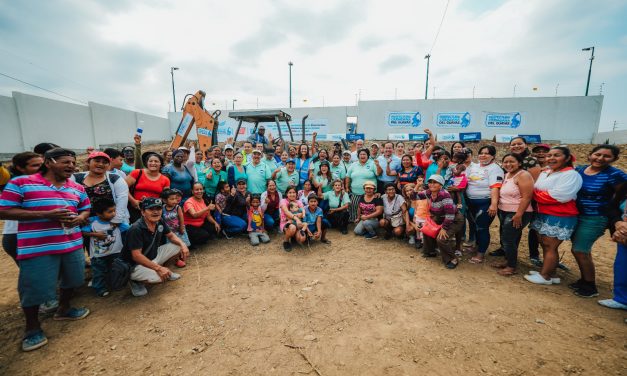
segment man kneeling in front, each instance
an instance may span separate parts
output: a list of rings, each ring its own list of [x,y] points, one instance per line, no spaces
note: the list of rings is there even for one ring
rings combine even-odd
[[[189,251],[185,243],[172,232],[162,218],[162,200],[158,198],[145,198],[139,203],[142,217],[132,224],[127,232],[125,245],[122,252],[122,256],[132,267],[130,278],[131,291],[134,296],[143,296],[147,294],[146,284],[154,284],[164,282],[168,280],[173,281],[182,277],[164,266],[170,260],[181,259],[185,261],[189,255]],[[165,243],[166,238],[169,242]]]

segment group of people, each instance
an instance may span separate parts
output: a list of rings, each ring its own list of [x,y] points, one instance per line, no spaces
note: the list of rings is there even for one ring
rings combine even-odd
[[[19,267],[18,290],[27,325],[21,347],[28,352],[48,343],[38,319],[38,312],[55,312],[54,320],[79,320],[89,315],[89,309],[72,307],[70,301],[75,289],[83,285],[85,266],[92,268],[91,288],[101,297],[110,295],[110,272],[122,263],[130,267],[130,285],[133,296],[147,295],[146,285],[181,278],[168,265],[184,268],[191,250],[245,233],[254,247],[271,241],[273,231],[280,234],[285,252],[292,251],[293,245],[313,242],[330,243],[327,234],[332,228],[346,235],[352,222],[354,234],[369,239],[396,238],[421,251],[424,257],[441,257],[444,267],[455,270],[466,252],[470,263],[483,264],[491,241],[490,224],[498,217],[500,247],[489,253],[499,260],[490,264],[504,277],[517,274],[519,246],[525,226],[529,228],[529,261],[541,269],[523,276],[531,284],[550,285],[562,282],[555,272],[561,264],[558,249],[564,240],[572,240],[572,252],[580,270],[580,279],[569,285],[579,297],[597,297],[594,263],[591,254],[593,244],[609,228],[618,247],[615,263],[614,298],[598,301],[609,308],[627,309],[627,242],[626,173],[612,166],[621,152],[615,145],[597,145],[588,156],[588,163],[575,167],[575,159],[568,147],[539,144],[529,147],[523,137],[512,138],[506,154],[498,159],[496,146],[482,145],[475,151],[461,142],[454,142],[448,150],[436,144],[433,134],[425,128],[428,140],[406,149],[404,142],[364,145],[364,140],[356,140],[352,150],[344,150],[339,142],[328,149],[317,144],[315,132],[311,143],[292,145],[271,140],[262,127],[236,150],[231,139],[222,147],[216,145],[203,152],[192,144],[162,153],[142,150],[141,136],[135,135],[134,145],[119,149],[90,150],[85,166],[77,166],[75,152],[49,143],[38,144],[34,151],[14,155],[11,167],[11,177],[0,196],[0,219],[5,219],[2,246]]]

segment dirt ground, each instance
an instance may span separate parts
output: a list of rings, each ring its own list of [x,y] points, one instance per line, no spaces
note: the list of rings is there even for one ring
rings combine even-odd
[[[23,328],[23,319],[16,290],[17,267],[1,252],[0,287],[0,375],[190,375],[317,375],[449,375],[453,374],[520,375],[627,375],[627,312],[604,309],[593,299],[578,298],[565,286],[579,277],[573,257],[567,251],[563,261],[575,270],[567,273],[560,270],[561,286],[534,286],[521,278],[529,269],[526,242],[521,243],[519,275],[500,278],[488,264],[474,265],[464,261],[455,271],[446,270],[437,259],[422,259],[416,250],[399,241],[370,240],[331,231],[332,245],[317,244],[285,253],[276,234],[269,245],[252,248],[246,238],[217,241],[192,255],[181,280],[151,287],[147,297],[134,298],[128,290],[113,293],[109,298],[97,298],[86,286],[80,290],[74,304],[88,306],[92,312],[85,320],[68,323],[42,317],[49,344],[36,352],[24,353],[19,349]],[[600,298],[611,298],[612,266],[616,248],[607,235],[596,244],[594,249]],[[591,145],[572,145],[581,164]],[[625,169],[627,160],[623,157],[615,166]],[[565,242],[560,251],[569,250],[570,244]],[[490,250],[498,246],[495,236]],[[164,145],[145,148],[163,149]]]
[[[627,312],[604,309],[593,299],[576,298],[566,285],[578,278],[577,272],[561,273],[562,285],[536,287],[521,278],[530,269],[524,244],[521,248],[519,274],[511,278],[499,277],[489,265],[473,265],[464,261],[455,271],[445,269],[437,259],[423,259],[413,248],[399,241],[369,240],[332,231],[332,245],[317,244],[285,253],[276,235],[268,245],[252,248],[245,238],[218,241],[193,254],[179,281],[151,287],[147,296],[135,299],[127,289],[99,299],[86,287],[81,289],[74,303],[90,307],[91,315],[79,322],[57,322],[45,317],[42,322],[50,344],[29,354],[19,351],[23,320],[16,291],[17,268],[3,252],[0,261],[5,266],[0,273],[0,375],[116,375],[248,375],[265,374],[288,375],[445,375],[458,374],[541,375],[571,374],[592,375],[625,375],[627,371]],[[601,298],[611,296],[612,264],[616,246],[605,236],[595,247]],[[573,259],[567,252],[564,263],[576,269]]]

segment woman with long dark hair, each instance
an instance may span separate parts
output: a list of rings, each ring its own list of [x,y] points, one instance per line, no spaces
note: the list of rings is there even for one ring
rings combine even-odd
[[[555,273],[559,259],[558,248],[563,241],[569,240],[577,224],[578,211],[576,203],[577,193],[582,185],[582,179],[580,175],[573,167],[573,157],[568,147],[558,147],[551,148],[547,156],[548,169],[540,174],[534,185],[534,199],[537,204],[537,215],[530,227],[538,232],[543,252],[543,266],[540,272],[532,272],[524,277],[531,283],[547,285],[560,283],[560,279],[555,277]]]

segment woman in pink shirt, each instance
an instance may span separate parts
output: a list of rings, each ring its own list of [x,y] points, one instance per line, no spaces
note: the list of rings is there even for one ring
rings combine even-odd
[[[501,230],[500,236],[503,248],[505,252],[506,261],[493,264],[495,268],[500,269],[497,273],[503,276],[510,276],[516,273],[518,249],[523,229],[529,224],[532,218],[532,208],[530,203],[533,196],[534,182],[532,175],[528,172],[522,169],[523,160],[522,155],[511,153],[505,155],[502,160],[502,166],[506,173],[501,187],[499,191],[498,216],[501,224],[500,230]]]

